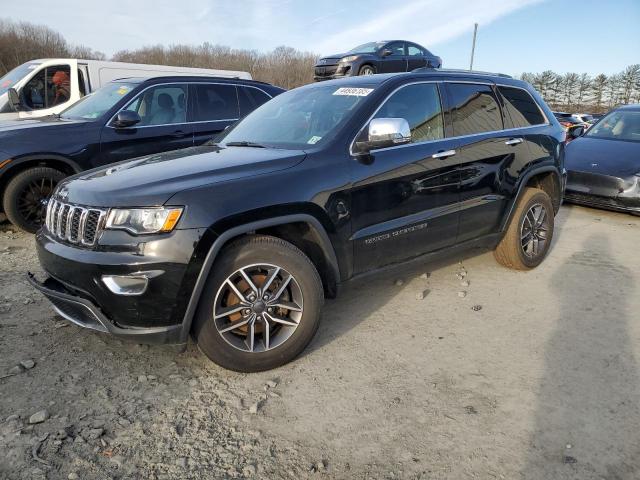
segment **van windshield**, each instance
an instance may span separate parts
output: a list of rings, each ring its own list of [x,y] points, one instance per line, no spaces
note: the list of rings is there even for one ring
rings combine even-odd
[[[309,148],[323,144],[333,138],[364,101],[367,95],[373,91],[373,86],[359,84],[357,88],[329,86],[296,89],[279,95],[267,102],[247,116],[226,133],[220,141],[229,146],[248,144],[267,147],[300,149]]]
[[[60,117],[66,119],[78,119],[89,120],[96,119],[102,116],[134,89],[136,84],[132,83],[118,82],[110,83],[99,89],[94,93],[86,96],[61,113]]]
[[[0,79],[0,95],[7,93],[8,89],[13,87],[21,80],[36,69],[42,63],[36,62],[30,62],[28,63],[22,64],[10,71],[1,78]]]

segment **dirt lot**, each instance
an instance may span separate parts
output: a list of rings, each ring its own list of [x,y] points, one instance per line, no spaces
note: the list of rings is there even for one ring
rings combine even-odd
[[[348,286],[338,300],[328,302],[318,336],[300,359],[276,371],[249,375],[228,372],[208,362],[193,346],[180,356],[165,348],[139,346],[80,329],[54,317],[47,302],[25,282],[24,271],[38,268],[30,238],[3,224],[0,233],[0,478],[96,479],[111,478],[224,478],[623,479],[640,479],[640,287],[640,218],[577,207],[563,207],[557,221],[556,238],[549,258],[537,270],[523,274],[498,267],[489,252],[479,252],[373,276]],[[30,416],[46,409],[45,421],[29,425]]]

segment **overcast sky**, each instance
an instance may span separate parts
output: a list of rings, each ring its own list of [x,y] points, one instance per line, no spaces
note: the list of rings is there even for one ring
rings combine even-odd
[[[61,32],[71,43],[82,44],[110,55],[121,49],[134,49],[145,45],[182,43],[197,44],[204,42],[265,51],[280,45],[285,45],[322,54],[339,53],[367,41],[394,38],[408,39],[422,44],[444,59],[444,67],[468,67],[473,22],[480,23],[475,68],[514,74],[549,69],[561,72],[569,71],[610,74],[619,71],[629,64],[640,62],[640,0],[428,0],[397,2],[377,0],[193,0],[178,2],[174,0],[138,0],[134,2],[98,2],[89,0],[22,0],[4,4],[3,17],[47,25]]]

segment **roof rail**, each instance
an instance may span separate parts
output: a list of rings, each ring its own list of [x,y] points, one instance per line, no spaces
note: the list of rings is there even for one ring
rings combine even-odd
[[[454,73],[471,74],[492,76],[496,76],[506,78],[514,78],[511,76],[506,74],[490,72],[480,71],[475,70],[455,69],[447,69],[428,67],[422,67],[415,69],[411,72],[435,72]]]

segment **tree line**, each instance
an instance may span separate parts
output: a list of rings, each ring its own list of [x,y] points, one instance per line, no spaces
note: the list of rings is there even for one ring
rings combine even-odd
[[[313,82],[313,67],[319,55],[284,46],[279,47],[270,52],[261,52],[245,49],[235,49],[206,42],[200,45],[157,45],[116,52],[109,60],[126,62],[249,71],[254,79],[271,83],[288,89]],[[619,73],[612,75],[599,74],[593,77],[585,73],[573,73],[559,74],[549,70],[539,73],[522,73],[521,78],[534,86],[553,109],[575,112],[601,113],[619,104],[640,102],[640,64],[634,64]],[[46,26],[0,19],[0,75],[25,62],[38,58],[62,57],[107,60],[106,54],[84,46],[72,45],[58,32]]]
[[[123,50],[115,53],[109,60],[125,62],[248,71],[254,79],[271,83],[288,89],[313,82],[313,66],[318,58],[316,54],[300,51],[290,47],[282,46],[266,53],[245,49],[233,49],[227,46],[213,45],[206,42],[198,46],[184,45],[173,45],[166,47],[161,45],[144,47],[133,50]],[[36,25],[26,22],[15,22],[8,20],[0,20],[0,77],[20,64],[39,58],[77,58],[103,60],[107,59],[105,54],[84,46],[71,45],[60,33],[44,25]]]
[[[573,112],[602,113],[620,104],[640,103],[640,64],[632,64],[619,73],[608,76],[602,73],[593,77],[585,73],[574,73],[558,74],[549,70],[538,73],[522,73],[521,79],[531,83],[542,96],[552,109]]]

